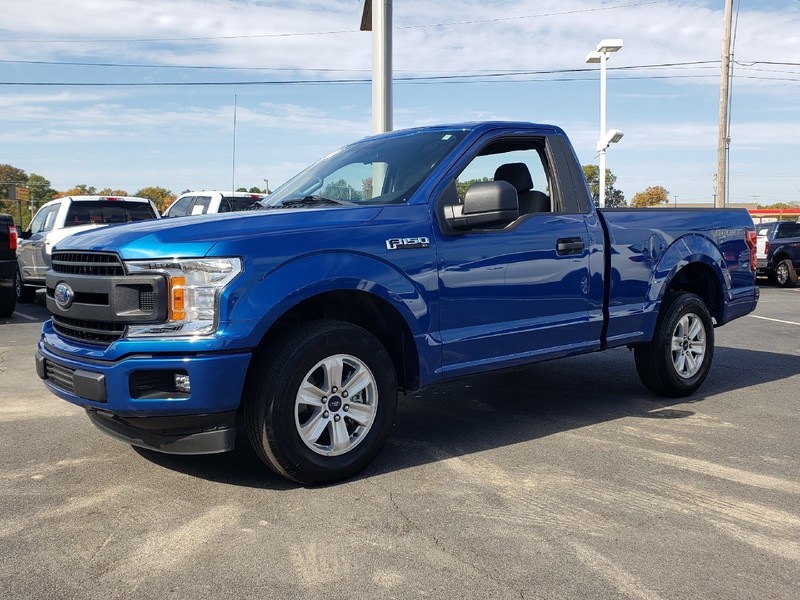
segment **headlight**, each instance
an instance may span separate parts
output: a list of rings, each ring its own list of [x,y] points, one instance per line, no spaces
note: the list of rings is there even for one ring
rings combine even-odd
[[[203,259],[150,260],[144,261],[126,261],[125,266],[130,274],[153,273],[163,273],[167,279],[167,287],[168,319],[166,323],[146,325],[132,325],[128,327],[128,337],[206,335],[213,333],[218,326],[220,292],[242,271],[241,258],[209,258]]]

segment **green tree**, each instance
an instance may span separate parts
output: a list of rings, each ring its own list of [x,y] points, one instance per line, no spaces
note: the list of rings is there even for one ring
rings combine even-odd
[[[28,179],[28,186],[30,190],[30,195],[31,201],[36,208],[40,207],[45,203],[53,199],[56,192],[51,186],[51,182],[41,175],[35,173],[31,173]]]
[[[486,182],[491,181],[488,177],[479,178],[463,181],[456,181],[457,192],[459,200],[463,203],[467,190],[474,184],[480,182]]]
[[[347,183],[343,178],[338,181],[328,183],[325,188],[322,194],[325,197],[333,199],[338,199],[350,201],[362,200],[362,193],[358,191]]]
[[[641,208],[656,206],[669,203],[669,192],[662,186],[651,186],[642,191],[635,194],[631,202],[631,206]]]
[[[614,184],[618,178],[608,169],[606,169],[605,192],[605,201],[606,207],[622,207],[627,205],[622,191],[614,188]],[[599,180],[599,165],[582,165],[583,173],[589,187],[595,206],[599,206],[599,191],[600,187]]]
[[[170,191],[162,187],[150,186],[141,189],[135,192],[134,196],[147,198],[153,201],[156,205],[159,211],[163,213],[177,197],[177,196]]]
[[[779,209],[796,208],[800,208],[800,202],[796,201],[791,202],[779,202],[771,204],[758,204],[757,207],[759,209]]]

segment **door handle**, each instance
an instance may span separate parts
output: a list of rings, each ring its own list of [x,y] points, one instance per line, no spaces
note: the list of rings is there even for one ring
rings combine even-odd
[[[561,238],[557,240],[557,254],[562,256],[567,255],[572,255],[581,254],[585,247],[582,239],[578,237],[573,238]]]

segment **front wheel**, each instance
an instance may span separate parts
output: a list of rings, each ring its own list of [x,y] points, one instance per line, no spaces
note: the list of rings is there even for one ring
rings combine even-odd
[[[315,486],[351,477],[370,463],[382,446],[389,433],[397,405],[397,384],[393,363],[385,348],[370,332],[349,323],[336,321],[315,321],[300,325],[277,340],[268,352],[256,358],[249,375],[244,398],[245,422],[249,441],[258,456],[276,472],[302,484]]]
[[[793,287],[797,282],[798,276],[790,259],[783,259],[775,266],[775,279],[778,286],[785,287]]]
[[[652,341],[634,347],[634,355],[637,371],[642,382],[652,393],[668,397],[684,397],[696,391],[704,381],[710,369],[714,351],[714,332],[711,317],[703,300],[694,294],[670,292],[664,298]]]

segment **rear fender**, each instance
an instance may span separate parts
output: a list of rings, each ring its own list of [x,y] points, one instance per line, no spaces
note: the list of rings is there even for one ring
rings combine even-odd
[[[685,289],[685,284],[679,282],[682,271],[691,265],[705,265],[705,271],[713,273],[711,281],[698,282],[697,287],[690,290],[703,299],[712,315],[719,321],[721,317],[724,303],[730,299],[731,277],[725,261],[717,246],[707,237],[697,234],[691,234],[679,238],[669,246],[660,258],[653,271],[646,295],[646,302],[652,309],[651,316],[645,330],[648,340],[652,337],[661,302],[669,289]],[[704,286],[714,291],[706,293],[701,292]]]

